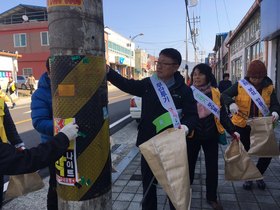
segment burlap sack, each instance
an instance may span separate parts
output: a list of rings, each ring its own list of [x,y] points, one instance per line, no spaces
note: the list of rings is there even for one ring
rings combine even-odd
[[[185,132],[183,129],[178,129],[170,128],[155,136],[146,142],[139,146],[140,150],[150,167],[154,175],[158,182],[163,188],[169,197],[173,204],[177,210],[185,210],[190,208],[191,197],[191,193],[189,177],[189,169],[187,156],[187,152]]]
[[[25,194],[39,190],[44,187],[44,184],[40,176],[37,172],[32,173],[19,175],[10,176],[7,190],[5,194],[5,199],[7,200],[20,196],[25,195]]]
[[[225,161],[225,179],[230,181],[247,180],[256,180],[261,179],[263,178],[261,174],[252,161],[245,150],[243,145],[240,141],[234,140],[230,143],[230,144],[225,151],[224,157]]]
[[[275,138],[275,135],[273,127],[273,121],[271,116],[269,117],[261,117],[255,118],[248,120],[247,124],[251,127],[250,140],[250,148],[248,152],[249,155],[263,157],[268,157],[279,156],[279,152],[278,145]]]

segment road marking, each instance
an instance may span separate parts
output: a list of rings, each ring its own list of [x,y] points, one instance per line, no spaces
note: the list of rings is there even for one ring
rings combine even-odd
[[[15,121],[15,125],[21,124],[27,122],[31,121],[31,118],[28,119],[16,122]]]
[[[109,128],[111,129],[112,128],[123,121],[129,118],[130,117],[132,116],[130,114],[126,116],[111,124],[110,124]]]
[[[115,99],[126,96],[129,96],[129,94],[123,94],[118,96],[112,97],[108,97],[109,101],[111,99]]]

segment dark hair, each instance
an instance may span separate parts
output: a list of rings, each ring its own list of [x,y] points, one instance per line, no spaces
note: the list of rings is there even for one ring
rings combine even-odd
[[[179,51],[173,48],[166,48],[162,50],[161,51],[159,54],[160,55],[164,55],[173,59],[176,63],[176,64],[180,65],[182,61],[182,59],[181,55]]]
[[[225,77],[229,77],[229,73],[224,73],[223,75],[223,79],[225,79]]]
[[[215,77],[212,72],[212,68],[208,65],[204,63],[201,63],[197,65],[193,68],[191,75],[191,85],[193,82],[193,75],[195,70],[198,69],[200,73],[204,74],[206,76],[206,80],[207,84],[210,82],[212,87],[217,87],[217,82],[215,78]]]
[[[50,72],[50,67],[49,63],[50,57],[48,57],[46,61],[46,67],[48,72]]]

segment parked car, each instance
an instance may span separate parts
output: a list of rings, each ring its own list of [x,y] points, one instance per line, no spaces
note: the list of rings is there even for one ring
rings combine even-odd
[[[135,121],[140,122],[141,116],[141,109],[142,99],[141,97],[133,96],[130,100],[130,110],[131,118],[137,120]]]
[[[26,90],[28,88],[26,83],[27,79],[24,75],[17,75],[16,86],[19,90],[20,89]]]

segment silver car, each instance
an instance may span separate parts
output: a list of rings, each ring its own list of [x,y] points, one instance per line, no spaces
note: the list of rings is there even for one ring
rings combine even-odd
[[[18,89],[21,89],[26,90],[27,88],[27,83],[26,85],[27,79],[24,75],[19,75],[17,76],[16,85]]]

